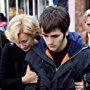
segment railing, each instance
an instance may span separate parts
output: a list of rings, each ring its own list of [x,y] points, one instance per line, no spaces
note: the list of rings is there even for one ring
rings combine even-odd
[[[15,14],[13,13],[18,14],[19,14],[19,10],[21,6],[22,7],[24,11],[22,12],[28,14],[32,14],[32,15],[37,17],[38,19],[40,15],[43,10],[46,6],[46,0],[14,0],[10,1],[12,0],[0,0],[0,2],[2,1],[2,3],[0,3],[0,6],[1,6],[0,9],[0,13],[2,8],[4,14],[5,14],[6,17],[7,15],[7,20],[10,21],[10,8],[14,8],[15,10],[13,11],[16,11],[12,13]],[[3,2],[3,8],[1,5],[2,5]]]

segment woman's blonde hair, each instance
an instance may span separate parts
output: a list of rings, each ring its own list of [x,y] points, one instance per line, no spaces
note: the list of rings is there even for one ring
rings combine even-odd
[[[22,32],[28,34],[35,34],[35,33],[40,31],[39,24],[36,18],[32,16],[24,14],[21,14],[17,15],[11,19],[9,23],[6,32],[5,30],[5,34],[7,38],[8,39],[13,42],[17,44],[18,42],[18,35]]]

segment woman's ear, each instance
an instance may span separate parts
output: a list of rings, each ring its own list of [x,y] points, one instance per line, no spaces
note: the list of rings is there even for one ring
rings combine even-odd
[[[68,36],[69,30],[67,30],[66,35],[67,36]]]

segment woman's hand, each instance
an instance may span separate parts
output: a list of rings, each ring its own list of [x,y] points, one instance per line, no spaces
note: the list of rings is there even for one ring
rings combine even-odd
[[[84,90],[84,84],[83,80],[80,82],[75,82],[75,90]]]
[[[33,83],[37,83],[38,82],[38,78],[37,74],[33,71],[31,71],[29,65],[27,67],[26,73],[24,77],[22,77],[22,83],[24,84]]]

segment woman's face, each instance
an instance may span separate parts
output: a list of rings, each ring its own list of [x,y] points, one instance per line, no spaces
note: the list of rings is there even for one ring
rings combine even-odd
[[[23,51],[27,52],[31,47],[33,43],[33,34],[31,34],[21,33],[21,35],[20,33],[18,37],[19,39],[19,46]]]
[[[86,21],[83,27],[85,28],[83,29],[87,31],[85,32],[90,32],[90,17],[89,15],[86,19]]]

